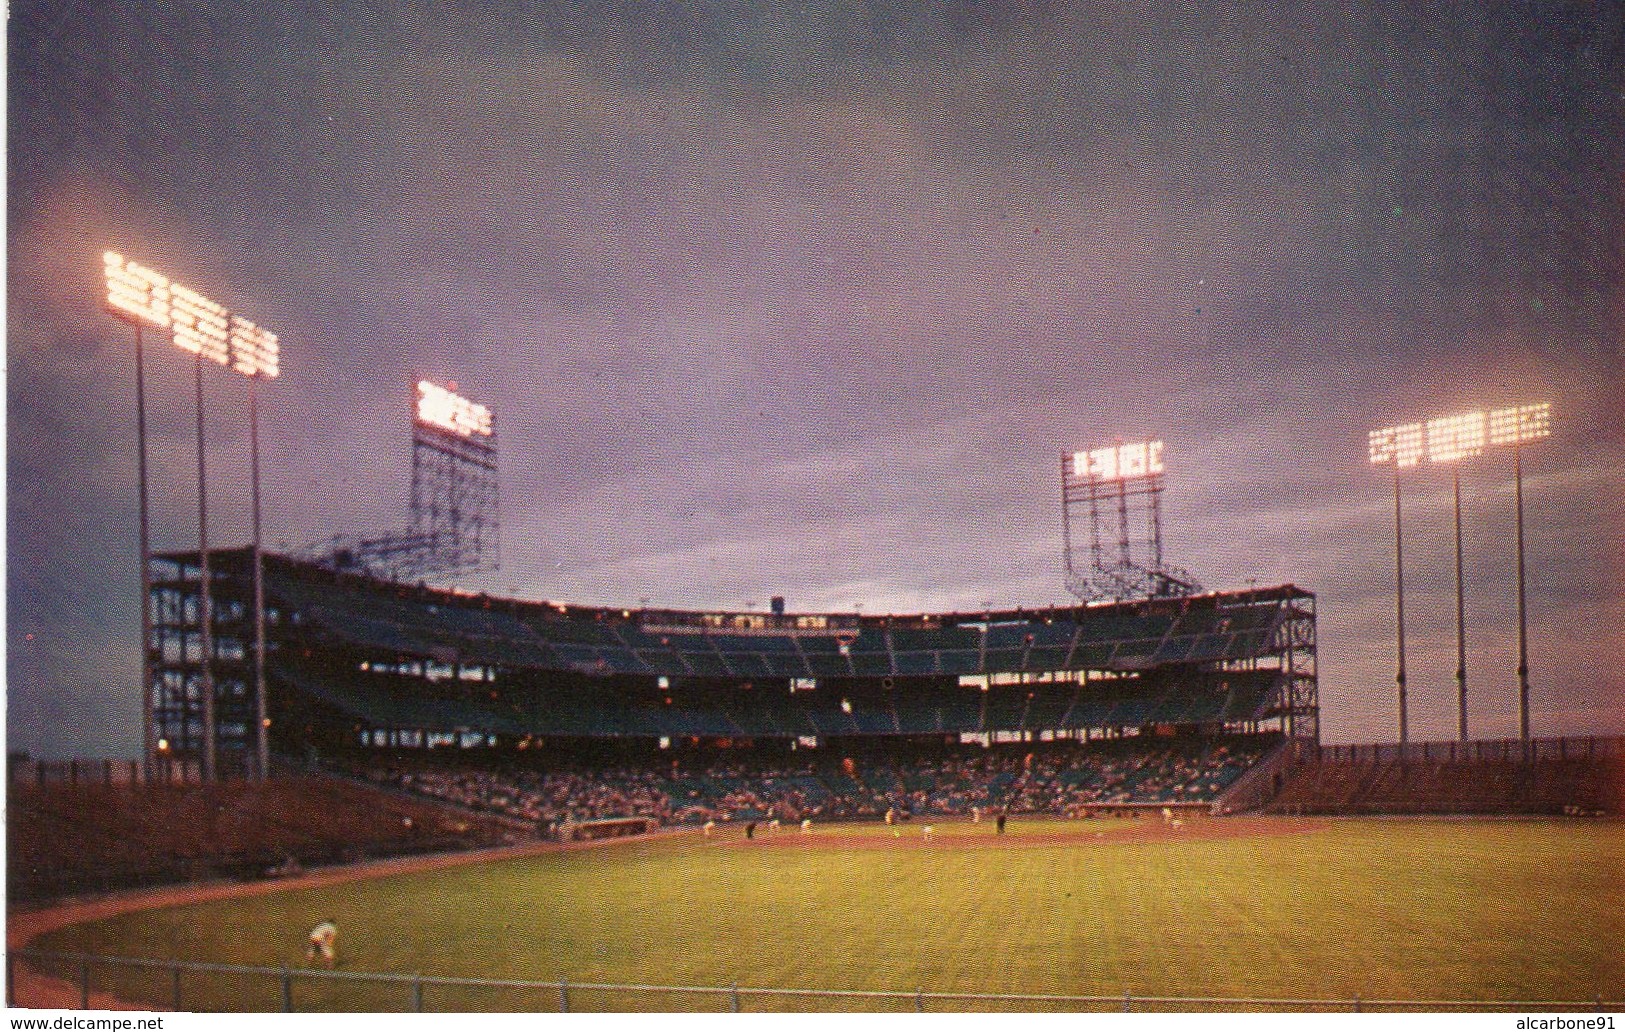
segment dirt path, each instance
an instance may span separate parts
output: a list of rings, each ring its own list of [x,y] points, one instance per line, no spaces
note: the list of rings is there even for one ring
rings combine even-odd
[[[976,824],[963,821],[936,823],[930,841],[924,840],[922,828],[928,823],[917,819],[897,826],[898,835],[843,833],[839,827],[815,828],[809,836],[791,828],[772,835],[757,834],[756,843],[774,847],[807,847],[870,850],[916,847],[968,850],[1128,844],[1132,843],[1194,841],[1301,834],[1327,826],[1325,820],[1307,819],[1228,817],[1224,818],[1184,820],[1178,825],[1166,824],[1157,816],[1136,820],[1102,819],[1069,821],[1064,830],[1048,830],[1060,822],[1053,819],[1042,819],[1048,827],[1042,831],[1025,830],[1018,819],[1011,819],[1008,835],[998,835],[991,820]]]

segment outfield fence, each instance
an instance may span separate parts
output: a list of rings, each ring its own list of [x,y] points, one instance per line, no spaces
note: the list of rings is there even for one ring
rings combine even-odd
[[[1625,736],[1567,736],[1549,738],[1414,742],[1402,746],[1393,743],[1307,746],[1304,751],[1322,762],[1343,763],[1386,763],[1403,761],[1426,763],[1511,762],[1589,760],[1625,757]]]
[[[1614,1012],[1625,1010],[1625,1000],[1491,1000],[1417,1000],[1346,998],[1257,998],[1137,995],[1129,991],[1111,995],[1084,995],[884,990],[857,990],[550,981],[344,971],[118,957],[24,949],[7,952],[6,997],[9,1006],[43,1006],[17,992],[18,961],[27,961],[36,973],[68,982],[77,990],[79,1008],[88,1010],[95,994],[108,993],[128,1002],[168,1010],[428,1012],[626,1012],[777,1011],[781,1012],[878,1011],[955,1013],[981,1011],[1123,1012],[1128,1013],[1188,1012]]]

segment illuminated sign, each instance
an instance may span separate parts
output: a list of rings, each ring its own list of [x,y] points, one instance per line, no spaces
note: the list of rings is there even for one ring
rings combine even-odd
[[[492,414],[488,407],[474,403],[446,389],[426,381],[420,381],[417,386],[418,392],[416,412],[418,422],[427,426],[447,431],[461,437],[488,436],[492,435]]]
[[[280,371],[277,336],[234,314],[212,300],[112,251],[103,253],[108,305],[116,316],[127,321],[148,324],[171,332],[173,343],[181,349],[250,376],[276,377]]]
[[[1165,472],[1162,460],[1163,441],[1148,442],[1119,445],[1074,453],[1072,457],[1072,472],[1074,477],[1092,480],[1124,480],[1156,476]]]
[[[1398,468],[1411,468],[1423,462],[1452,462],[1481,454],[1486,447],[1525,443],[1550,436],[1550,403],[1538,403],[1488,411],[1483,410],[1371,431],[1369,435],[1369,457],[1372,464],[1392,463]]]

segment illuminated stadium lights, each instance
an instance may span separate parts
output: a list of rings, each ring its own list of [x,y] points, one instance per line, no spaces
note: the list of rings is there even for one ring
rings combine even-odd
[[[1202,590],[1188,572],[1165,564],[1162,553],[1160,499],[1163,488],[1163,441],[1155,440],[1106,446],[1062,454],[1063,550],[1066,587],[1085,604],[1101,601],[1191,595]],[[1086,518],[1090,529],[1086,557],[1083,542],[1074,538],[1073,523]]]
[[[499,547],[497,444],[492,409],[425,380],[416,381],[412,389],[412,462],[409,529],[334,547],[329,559],[338,568],[359,567],[393,579],[421,579],[430,574],[455,573],[499,564]]]
[[[1072,475],[1078,478],[1098,480],[1130,479],[1159,475],[1165,471],[1162,461],[1163,441],[1157,441],[1125,444],[1072,453]]]
[[[447,389],[426,381],[419,381],[416,411],[418,421],[425,425],[447,431],[462,437],[492,436],[492,411],[486,406],[475,403]]]
[[[1517,445],[1548,437],[1550,433],[1550,403],[1538,403],[1487,411],[1483,410],[1375,430],[1369,432],[1369,458],[1373,465],[1392,463],[1398,468],[1411,468],[1425,461],[1438,463],[1451,462],[1481,454],[1487,446]]]
[[[1550,403],[1539,403],[1492,411],[1489,416],[1489,431],[1491,445],[1517,445],[1545,438],[1550,436]]]
[[[153,271],[136,263],[127,261],[116,252],[104,252],[104,263],[107,295],[106,300],[114,315],[127,321],[137,321],[164,328],[170,327],[170,292],[168,279]]]
[[[1427,433],[1432,461],[1451,462],[1481,454],[1486,444],[1486,421],[1482,412],[1428,420]]]
[[[236,371],[250,377],[276,378],[279,374],[279,348],[277,336],[240,317],[232,315],[230,331],[232,364]]]
[[[1424,424],[1415,423],[1373,431],[1369,435],[1370,460],[1373,465],[1393,462],[1398,468],[1406,468],[1417,465],[1426,453]]]
[[[152,637],[150,594],[144,383],[141,330],[145,325],[167,331],[174,346],[196,357],[195,387],[198,443],[198,478],[200,597],[199,637],[202,655],[213,657],[210,558],[208,546],[202,367],[203,360],[229,367],[248,378],[255,580],[255,692],[258,776],[265,777],[269,760],[264,669],[264,613],[261,562],[261,519],[256,380],[279,375],[279,351],[276,336],[203,295],[111,250],[103,253],[107,311],[136,328],[137,384],[143,609],[143,657],[144,747],[149,765],[154,756],[154,696],[148,647]],[[216,753],[215,689],[211,662],[200,664],[199,681],[203,727],[202,762],[204,780],[214,780]],[[189,720],[183,687],[175,719],[184,726]]]
[[[125,321],[170,330],[175,346],[220,365],[228,365],[245,376],[275,378],[279,373],[279,354],[277,336],[228,311],[224,306],[110,250],[103,253],[107,292],[106,301],[111,313]]]
[[[1368,438],[1369,462],[1374,465],[1392,464],[1395,472],[1396,606],[1400,742],[1407,741],[1402,527],[1399,471],[1427,462],[1453,465],[1458,645],[1458,734],[1462,741],[1468,738],[1466,673],[1465,614],[1461,513],[1460,461],[1481,455],[1490,447],[1513,447],[1516,485],[1516,530],[1519,637],[1519,703],[1520,737],[1527,742],[1530,737],[1523,501],[1521,458],[1522,446],[1551,436],[1551,403],[1541,402],[1488,410],[1481,410],[1369,431]]]
[[[183,287],[172,287],[171,322],[174,342],[177,347],[220,365],[229,364],[229,334],[227,317],[224,309],[205,298]]]
[[[422,379],[417,383],[413,443],[413,462],[410,506],[411,528],[408,538],[426,546],[407,553],[409,573],[456,572],[499,562],[499,539],[497,450],[492,409]]]

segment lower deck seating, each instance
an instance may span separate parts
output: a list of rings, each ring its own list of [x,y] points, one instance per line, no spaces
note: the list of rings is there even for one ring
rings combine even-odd
[[[823,758],[795,763],[742,760],[648,766],[546,768],[408,763],[369,766],[359,760],[355,771],[377,782],[462,805],[547,826],[618,817],[648,816],[668,825],[719,820],[877,819],[888,811],[908,816],[964,816],[997,810],[1025,813],[1069,814],[1103,805],[1209,803],[1279,741],[1277,735],[1179,741],[1135,739],[1093,743],[1020,744],[986,749],[972,745],[904,758]]]

